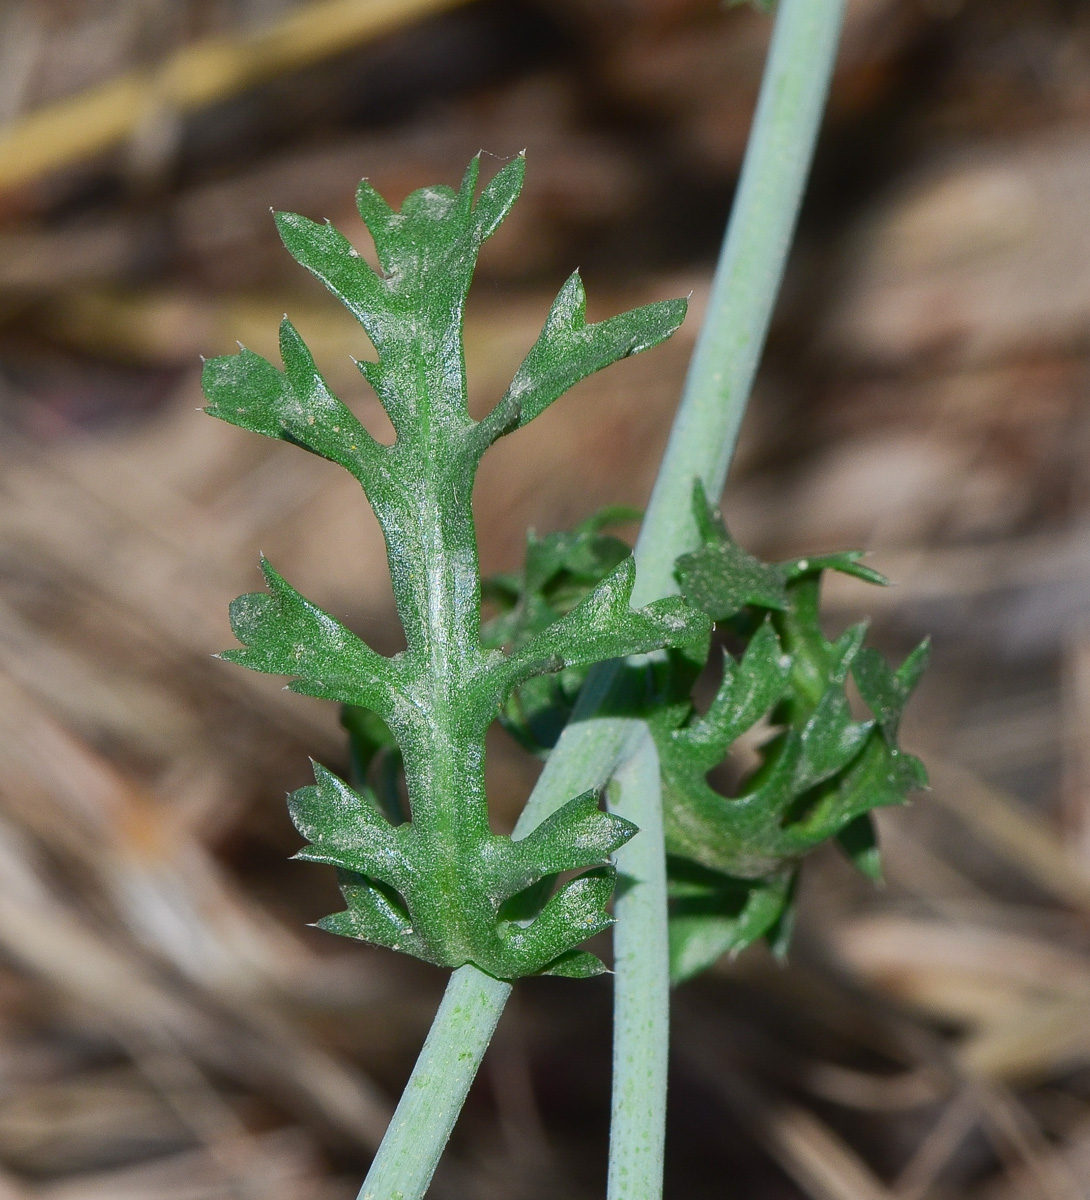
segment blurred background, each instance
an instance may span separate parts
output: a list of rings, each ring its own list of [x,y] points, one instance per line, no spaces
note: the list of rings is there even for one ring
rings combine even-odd
[[[231,643],[226,603],[257,585],[260,550],[297,586],[385,651],[399,643],[380,535],[354,484],[331,465],[200,416],[199,358],[246,345],[273,355],[279,315],[290,312],[334,385],[377,430],[380,416],[348,356],[367,354],[366,338],[277,243],[269,206],[330,218],[366,247],[351,195],[363,174],[394,202],[424,183],[457,182],[471,154],[529,154],[525,196],[484,255],[466,326],[472,393],[481,412],[499,397],[569,270],[582,266],[595,319],[640,302],[693,292],[691,318],[673,342],[594,378],[486,459],[477,491],[484,569],[516,569],[526,529],[558,530],[608,502],[645,503],[697,328],[750,121],[770,26],[757,12],[704,0],[6,0],[0,22],[0,1200],[338,1200],[353,1197],[441,994],[442,972],[305,927],[339,905],[331,870],[286,861],[298,846],[282,797],[308,779],[307,754],[343,770],[347,757],[335,710],[210,657]],[[765,557],[865,546],[896,587],[829,581],[830,622],[840,626],[870,611],[877,644],[897,656],[930,631],[935,662],[911,708],[904,743],[929,763],[934,791],[881,818],[888,882],[874,889],[830,849],[806,867],[799,937],[787,968],[755,948],[676,994],[667,1196],[759,1200],[1076,1200],[1090,1192],[1090,6],[1072,0],[852,0],[833,95],[789,275],[725,503],[734,534]],[[520,983],[431,1193],[441,1200],[529,1200],[602,1195],[608,1110],[609,981]],[[489,760],[498,824],[513,820],[538,767],[498,733]]]

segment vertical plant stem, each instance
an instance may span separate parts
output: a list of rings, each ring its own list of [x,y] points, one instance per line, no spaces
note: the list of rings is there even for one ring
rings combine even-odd
[[[636,549],[638,571],[632,602],[636,607],[677,591],[672,569],[677,556],[695,547],[697,534],[691,510],[692,484],[700,478],[709,496],[720,495],[773,310],[812,157],[836,52],[845,0],[780,0],[771,47],[741,176],[704,323]],[[418,1200],[423,1196],[511,988],[474,968],[465,966],[454,973],[423,1050],[360,1194],[360,1200]],[[601,786],[638,746],[642,722],[593,717],[594,698],[607,692],[607,665],[588,684],[574,720],[554,750],[515,830],[522,837],[564,802],[588,788]],[[623,1145],[651,1144],[652,1130],[661,1127],[665,1101],[665,1075],[657,1094],[643,1097],[645,1132],[626,1128]],[[628,1022],[613,1043],[615,1059],[640,1060],[642,1031]],[[661,1194],[661,1179],[655,1192],[611,1191],[611,1200]],[[618,940],[637,945],[642,935],[639,928],[617,931]],[[665,916],[665,893],[657,903],[656,924]],[[653,986],[656,995],[667,977],[666,967]],[[660,833],[654,853],[662,854]],[[630,846],[646,838],[642,831]]]
[[[691,506],[694,481],[702,480],[709,499],[721,494],[772,316],[810,167],[833,69],[843,16],[844,0],[781,0],[743,167],[712,286],[708,307],[635,551],[638,570],[632,601],[634,608],[678,591],[673,572],[676,557],[696,546],[697,534]]]
[[[667,920],[667,887],[663,839],[660,774],[657,751],[649,732],[645,729],[638,749],[616,772],[611,787],[617,796],[611,810],[638,825],[640,833],[616,853],[620,882],[615,902],[614,959],[614,1041],[611,1124],[607,1200],[656,1200],[662,1193],[669,1033],[669,954]]]

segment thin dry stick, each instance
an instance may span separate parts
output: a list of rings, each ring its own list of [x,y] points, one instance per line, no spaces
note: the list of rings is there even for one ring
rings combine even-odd
[[[52,171],[84,160],[126,141],[141,128],[149,113],[163,110],[182,114],[216,103],[277,76],[309,66],[430,14],[454,7],[465,0],[330,0],[298,7],[273,26],[261,32],[205,39],[180,49],[156,70],[131,72],[26,115],[0,131],[0,193],[26,185]]]
[[[848,1145],[813,1115],[800,1107],[769,1094],[751,1078],[744,1077],[736,1064],[710,1060],[693,1045],[685,1045],[686,1057],[784,1171],[812,1200],[896,1200],[895,1196]]]
[[[936,800],[953,812],[983,840],[1047,892],[1081,911],[1090,911],[1090,876],[1070,855],[1059,838],[1021,808],[1019,804],[969,771],[929,753],[927,761]]]
[[[1056,1165],[1074,1179],[1082,1181],[1090,1177],[1090,1121],[1084,1119],[1066,1131],[1063,1141],[1047,1150],[1045,1157],[1049,1165]],[[1025,1173],[1015,1167],[1000,1179],[991,1181],[974,1193],[974,1200],[1025,1200],[1028,1194]]]
[[[962,1089],[942,1110],[938,1118],[894,1180],[893,1189],[899,1200],[925,1200],[941,1174],[968,1134],[979,1120],[979,1105],[971,1092]]]
[[[183,1123],[206,1148],[210,1156],[234,1183],[236,1192],[244,1200],[259,1200],[255,1191],[261,1171],[261,1148],[231,1106],[212,1085],[197,1063],[169,1036],[153,1039],[122,1031],[116,1035],[137,1068],[151,1084]]]
[[[973,1088],[983,1116],[982,1126],[1013,1180],[1017,1180],[1018,1194],[1033,1200],[1085,1200],[1085,1192],[1067,1164],[1053,1154],[1041,1130],[1012,1093],[999,1086],[982,1084]]]

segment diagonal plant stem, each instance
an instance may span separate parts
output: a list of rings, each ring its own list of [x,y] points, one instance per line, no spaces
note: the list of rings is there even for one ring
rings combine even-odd
[[[423,1047],[360,1194],[359,1200],[391,1200],[424,1195],[512,989],[509,983],[498,980],[471,966],[464,966],[454,971]]]
[[[638,568],[633,605],[676,592],[672,567],[677,557],[698,544],[691,503],[694,481],[701,479],[709,496],[720,495],[773,311],[813,153],[836,53],[845,0],[781,0],[754,122],[706,316],[636,550]],[[454,972],[424,1048],[359,1196],[361,1200],[417,1200],[424,1195],[511,988],[469,965]],[[524,836],[573,795],[602,785],[637,752],[648,734],[640,720],[594,716],[609,690],[614,672],[605,664],[588,681],[573,719],[555,747],[516,827],[515,836]],[[628,1013],[645,1001],[652,1022],[623,1022],[614,1043],[615,1096],[630,1091],[629,1066],[645,1061],[638,1042],[668,1042],[668,1014],[656,1000],[663,980],[646,983],[621,972],[616,1003]],[[641,1129],[626,1124],[610,1151],[619,1163],[631,1145],[661,1146],[665,1115],[665,1070],[655,1096],[643,1094]],[[619,1177],[610,1200],[658,1196],[661,1191],[661,1151],[643,1161],[651,1188],[637,1192]],[[656,927],[663,921],[664,893],[651,905],[627,904],[629,913],[653,912]],[[641,821],[640,841],[662,858],[662,841]],[[617,931],[620,943],[639,941],[640,927]]]
[[[738,189],[713,282],[709,305],[636,548],[637,575],[633,604],[675,593],[674,562],[699,542],[691,500],[698,479],[709,497],[721,494],[774,309],[813,155],[835,61],[845,0],[782,0]],[[640,827],[640,833],[617,854],[618,867],[636,877],[616,903],[613,1083],[608,1200],[655,1200],[662,1195],[669,1033],[669,962],[665,855],[658,760],[652,745],[650,754],[629,760],[618,774],[625,803],[618,810]]]
[[[615,901],[614,958],[614,1035],[612,1106],[607,1200],[656,1200],[662,1189],[669,1032],[669,956],[667,898],[659,760],[654,741],[645,727],[637,747],[613,777],[611,810],[637,825],[641,832],[615,854],[620,883]]]
[[[844,0],[781,0],[744,163],[713,282],[706,315],[689,368],[683,394],[636,546],[637,575],[632,604],[677,592],[673,566],[678,556],[699,544],[692,508],[693,481],[701,479],[707,497],[718,498],[722,492],[776,301],[807,180],[834,65],[843,17]]]

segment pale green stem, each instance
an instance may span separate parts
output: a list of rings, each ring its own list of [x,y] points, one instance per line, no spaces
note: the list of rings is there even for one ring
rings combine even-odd
[[[781,0],[738,190],[713,282],[708,309],[690,366],[682,397],[636,547],[637,577],[631,603],[637,607],[676,591],[675,559],[698,543],[691,498],[697,478],[711,499],[721,494],[771,319],[793,236],[836,57],[845,0]],[[644,778],[634,760],[622,769],[627,785],[644,806],[639,817],[626,813],[641,830],[620,852],[639,856],[645,876],[617,901],[613,1104],[608,1200],[657,1200],[661,1197],[669,1030],[669,957],[666,942],[667,904],[660,782],[656,755],[641,767],[655,776]],[[646,948],[650,961],[630,967],[620,955],[628,947]]]
[[[465,966],[453,972],[427,1038],[360,1193],[359,1200],[406,1200],[424,1196],[512,988],[471,966]]]
[[[468,965],[454,972],[423,1048],[361,1190],[358,1200],[419,1200],[426,1191],[512,987]],[[603,718],[569,725],[553,751],[515,829],[515,836],[525,836],[545,817],[588,788],[603,788],[619,765],[627,759],[647,729],[643,722],[622,718]]]
[[[720,495],[771,317],[812,156],[835,56],[844,0],[781,0],[754,123],[705,321],[636,549],[638,572],[632,603],[635,607],[677,591],[672,569],[677,556],[696,546],[697,534],[690,506],[694,481],[702,478],[709,497]],[[474,968],[465,966],[454,973],[423,1050],[361,1192],[359,1200],[419,1200],[424,1194],[511,988]],[[592,716],[612,674],[607,665],[585,689],[575,718],[557,744],[515,830],[521,837],[569,799],[590,787],[601,787],[642,742],[643,722]],[[645,1102],[645,1133],[627,1129],[623,1144],[649,1143],[664,1120],[665,1085]],[[613,1051],[623,1087],[626,1061],[639,1062],[640,1050],[618,1032]],[[667,1016],[663,1014],[653,1031],[642,1031],[640,1037],[667,1045]],[[662,856],[662,841],[644,831],[635,840],[656,841],[655,854]],[[660,1193],[618,1191],[615,1200]]]
[[[614,957],[614,1041],[612,1103],[607,1200],[656,1200],[662,1193],[669,1033],[669,961],[666,864],[663,849],[661,786],[658,753],[646,726],[637,751],[616,771],[611,786],[611,810],[638,825],[640,833],[616,853],[619,884],[615,902]]]
[[[743,167],[711,290],[708,307],[635,551],[638,570],[632,601],[634,608],[678,591],[673,569],[677,556],[696,546],[697,534],[691,506],[694,481],[699,478],[713,501],[721,494],[769,326],[795,228],[835,60],[845,0],[781,0]]]

